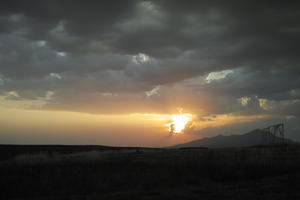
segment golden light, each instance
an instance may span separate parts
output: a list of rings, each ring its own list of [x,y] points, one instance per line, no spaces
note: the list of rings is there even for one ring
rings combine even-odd
[[[192,118],[192,114],[186,113],[179,113],[181,114],[177,114],[171,115],[171,119],[173,121],[165,126],[169,127],[169,132],[174,134],[178,134],[183,132],[186,127],[186,126],[188,123]]]

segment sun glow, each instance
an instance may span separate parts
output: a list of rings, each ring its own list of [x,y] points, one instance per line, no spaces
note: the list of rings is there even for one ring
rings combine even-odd
[[[173,121],[165,126],[169,127],[169,132],[173,134],[176,134],[183,133],[184,130],[189,121],[191,121],[192,117],[192,114],[186,113],[181,113],[180,111],[180,114],[177,114],[171,115],[171,119]]]

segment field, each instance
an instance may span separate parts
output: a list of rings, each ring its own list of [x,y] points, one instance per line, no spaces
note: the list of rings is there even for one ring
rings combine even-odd
[[[43,200],[74,199],[106,199],[170,199],[174,200],[185,199],[266,199],[300,199],[300,149],[299,145],[279,146],[262,146],[239,148],[209,149],[201,148],[169,149],[141,148],[124,148],[96,146],[32,146],[0,145],[0,151],[0,199],[39,199]]]

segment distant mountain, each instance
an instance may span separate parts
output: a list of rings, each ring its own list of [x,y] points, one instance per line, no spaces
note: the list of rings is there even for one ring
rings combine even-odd
[[[213,148],[234,147],[240,147],[247,146],[260,145],[264,145],[269,144],[268,140],[266,139],[267,135],[266,131],[259,129],[257,129],[242,135],[233,135],[227,136],[219,135],[214,137],[204,138],[186,143],[173,146],[174,148],[191,147],[203,147]],[[289,139],[285,139],[286,144],[287,143],[297,143]],[[275,141],[279,141],[281,139],[279,138],[275,138]]]

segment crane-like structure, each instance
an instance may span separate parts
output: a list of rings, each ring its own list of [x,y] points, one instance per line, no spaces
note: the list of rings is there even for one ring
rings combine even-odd
[[[284,135],[284,124],[282,123],[278,124],[277,124],[269,126],[261,130],[265,131],[264,132],[264,139],[267,144],[283,144],[285,142]]]

